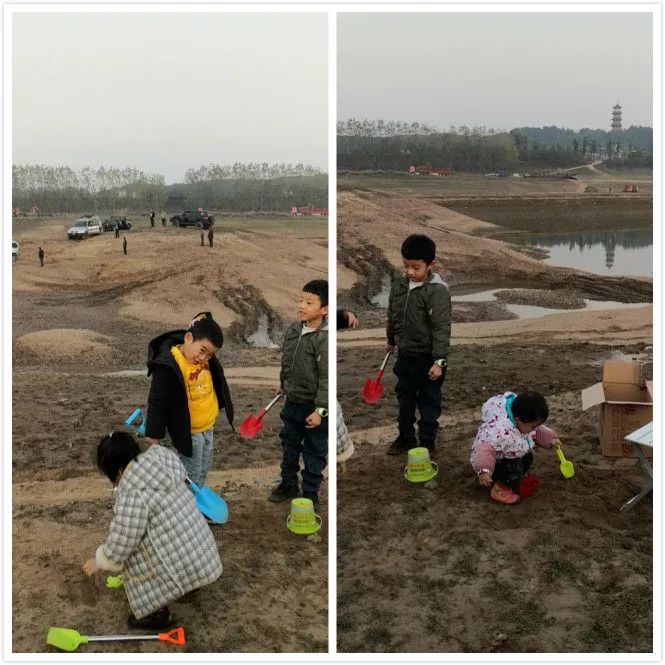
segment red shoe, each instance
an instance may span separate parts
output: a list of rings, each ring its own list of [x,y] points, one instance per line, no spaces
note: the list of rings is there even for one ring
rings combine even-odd
[[[495,482],[492,487],[490,494],[491,500],[508,505],[513,505],[519,503],[521,500],[521,496],[512,491],[509,487],[499,482]]]
[[[521,478],[518,484],[517,492],[520,497],[524,498],[529,497],[534,494],[539,485],[539,479],[532,474],[528,474]]]

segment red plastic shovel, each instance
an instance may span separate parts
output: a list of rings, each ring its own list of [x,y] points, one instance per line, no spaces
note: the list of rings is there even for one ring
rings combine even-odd
[[[367,379],[363,389],[363,400],[369,404],[376,403],[382,396],[384,392],[384,386],[381,381],[387,362],[392,352],[388,351],[385,356],[380,368],[377,373],[374,379]]]
[[[239,432],[243,438],[252,438],[258,434],[263,428],[262,419],[266,414],[283,395],[279,394],[274,397],[256,416],[252,415],[248,416],[239,427]]]

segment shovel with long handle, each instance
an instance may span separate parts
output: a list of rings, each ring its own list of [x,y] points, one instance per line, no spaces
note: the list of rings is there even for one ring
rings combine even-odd
[[[252,438],[258,434],[263,428],[262,419],[278,400],[282,398],[283,394],[277,394],[256,416],[252,415],[248,416],[239,427],[239,432],[243,438]]]
[[[144,635],[121,635],[87,636],[81,635],[78,631],[68,628],[50,627],[47,636],[47,644],[68,652],[73,652],[80,646],[92,642],[135,641],[158,640],[176,646],[184,646],[186,642],[184,630],[182,627],[175,628],[167,632],[155,634]]]
[[[381,381],[387,363],[392,351],[387,351],[382,363],[374,379],[367,379],[364,385],[363,392],[363,400],[369,404],[376,403],[382,396],[384,392],[384,386]]]

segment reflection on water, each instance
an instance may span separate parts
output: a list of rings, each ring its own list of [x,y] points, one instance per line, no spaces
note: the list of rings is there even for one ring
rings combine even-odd
[[[550,255],[546,262],[551,265],[574,268],[602,275],[652,276],[652,251],[653,235],[649,228],[628,231],[551,234],[519,238],[519,243],[550,250]]]

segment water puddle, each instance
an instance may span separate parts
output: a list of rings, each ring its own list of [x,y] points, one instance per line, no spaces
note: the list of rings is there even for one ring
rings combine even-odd
[[[652,276],[653,268],[653,236],[651,228],[611,232],[595,232],[552,234],[542,234],[530,236],[523,236],[513,241],[518,244],[532,246],[548,250],[551,255],[544,262],[550,265],[571,268],[608,276]]]
[[[389,276],[385,276],[382,281],[381,290],[375,295],[370,299],[371,304],[378,308],[387,309],[389,304],[389,298],[391,287],[391,280]]]
[[[273,342],[269,334],[269,323],[267,314],[262,314],[259,319],[258,323],[257,330],[246,338],[247,343],[252,347],[261,348],[278,348],[278,345]]]
[[[585,308],[568,309],[550,308],[532,305],[512,304],[504,303],[496,299],[496,294],[503,289],[496,289],[494,290],[488,290],[452,297],[452,303],[461,303],[468,302],[472,303],[487,302],[499,302],[506,307],[507,310],[513,313],[520,319],[537,318],[553,314],[576,312],[595,310],[618,309],[626,309],[642,307],[649,303],[626,303],[614,301],[600,301],[588,299],[584,299],[585,304]]]

